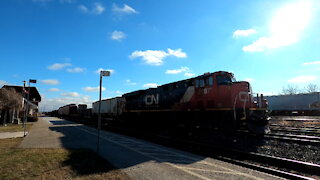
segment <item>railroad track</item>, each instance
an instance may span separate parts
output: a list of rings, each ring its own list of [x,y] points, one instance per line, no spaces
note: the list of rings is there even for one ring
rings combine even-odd
[[[291,134],[275,133],[268,133],[270,134],[265,134],[263,137],[265,138],[278,140],[283,141],[287,141],[301,144],[314,145],[320,145],[320,137],[318,136],[300,135]]]
[[[233,149],[223,148],[198,142],[178,139],[174,139],[169,138],[177,143],[186,145],[190,147],[190,145],[194,146],[195,144],[197,148],[201,147],[197,151],[201,150],[201,155],[213,156],[222,160],[232,163],[237,164],[241,166],[246,167],[278,176],[290,179],[313,179],[313,177],[320,178],[320,165],[315,164],[311,163],[283,158],[261,154],[250,152],[246,152],[234,150]],[[167,139],[169,137],[161,137]],[[212,152],[216,152],[213,154]]]
[[[306,128],[295,128],[279,127],[272,127],[271,130],[271,132],[277,132],[294,134],[303,135],[307,135],[305,134],[312,136],[316,136],[320,137],[320,129]]]
[[[320,121],[320,117],[318,116],[299,116],[301,117],[297,116],[274,116],[271,118],[275,121]]]

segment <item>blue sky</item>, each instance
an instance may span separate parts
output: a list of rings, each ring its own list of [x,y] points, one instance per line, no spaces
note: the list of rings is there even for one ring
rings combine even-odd
[[[287,85],[303,88],[310,83],[319,85],[320,57],[320,1],[304,0],[254,0],[240,1],[228,0],[224,1],[212,0],[193,1],[189,0],[163,0],[159,1],[123,0],[96,1],[92,0],[1,0],[0,8],[0,84],[22,85],[23,80],[38,79],[36,86],[44,98],[39,110],[50,110],[69,103],[90,103],[98,99],[99,74],[95,73],[100,69],[112,70],[111,76],[104,78],[103,98],[112,97],[125,93],[192,77],[208,72],[223,70],[233,72],[237,80],[246,80],[251,82],[254,93],[277,94]]]

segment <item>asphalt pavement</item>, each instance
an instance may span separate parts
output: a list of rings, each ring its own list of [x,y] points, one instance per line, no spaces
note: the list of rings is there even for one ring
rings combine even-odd
[[[279,179],[281,178],[221,161],[210,158],[197,155],[166,147],[155,144],[142,140],[113,133],[106,131],[102,131],[100,141],[100,155],[116,167],[121,169],[131,177],[138,180],[178,180],[182,179],[189,180],[200,179],[204,180],[215,179]],[[63,120],[53,117],[41,117],[33,126],[31,130],[19,147],[23,148],[85,148],[97,151],[97,133],[96,129],[72,122]]]

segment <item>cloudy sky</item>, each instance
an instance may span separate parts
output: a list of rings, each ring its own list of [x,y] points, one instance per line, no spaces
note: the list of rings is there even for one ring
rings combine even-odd
[[[111,76],[103,79],[103,97],[114,97],[124,93],[155,86],[200,75],[204,73],[222,70],[234,72],[237,80],[246,80],[251,82],[254,92],[273,94],[281,92],[282,88],[288,85],[303,87],[310,83],[319,85],[320,79],[320,3],[316,0],[254,0],[238,1],[204,0],[200,1],[182,0],[163,0],[159,1],[125,0],[0,0],[0,85],[22,85],[22,80],[36,79],[38,88],[43,98],[40,110],[50,110],[69,103],[90,103],[98,99],[99,74],[97,72],[102,69],[111,71]]]

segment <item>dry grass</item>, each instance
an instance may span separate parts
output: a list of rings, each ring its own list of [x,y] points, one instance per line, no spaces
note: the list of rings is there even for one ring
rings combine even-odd
[[[17,148],[23,138],[16,138],[14,139],[6,139],[0,140],[0,179],[5,179],[9,180],[18,179],[75,179],[83,180],[92,179],[114,179],[123,180],[130,179],[128,176],[119,170],[113,168],[114,167],[91,151],[87,150],[48,149],[21,149]]]
[[[24,127],[23,129],[22,124],[7,124],[7,126],[0,126],[0,133],[3,132],[15,132],[24,131]],[[26,130],[29,131],[31,129],[32,125],[33,124],[28,122]]]

